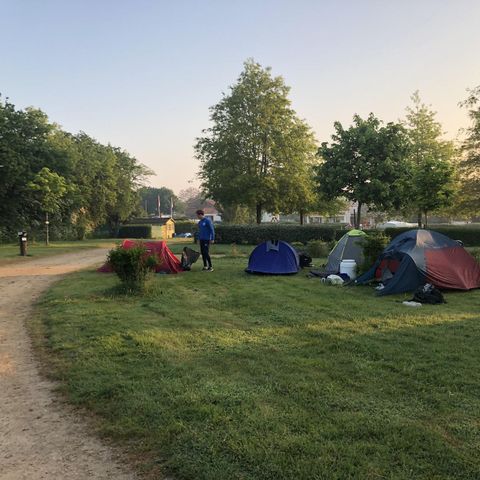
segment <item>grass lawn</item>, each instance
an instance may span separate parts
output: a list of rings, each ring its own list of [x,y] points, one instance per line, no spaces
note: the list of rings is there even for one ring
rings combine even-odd
[[[91,239],[93,240],[75,241],[59,241],[51,242],[49,246],[47,246],[43,243],[29,243],[26,258],[19,255],[19,244],[10,244],[0,245],[0,265],[3,264],[15,261],[27,261],[30,259],[53,255],[73,252],[82,249],[100,247],[113,247],[116,241],[111,239]]]
[[[215,273],[203,273],[198,263],[190,273],[155,276],[145,297],[126,297],[115,292],[116,276],[88,271],[71,275],[54,286],[41,300],[33,328],[41,342],[50,373],[60,382],[60,389],[72,403],[94,413],[99,433],[125,447],[138,462],[139,470],[156,479],[167,473],[175,479],[215,480],[370,479],[480,479],[480,291],[447,294],[447,305],[409,308],[398,302],[408,296],[375,298],[370,287],[330,287],[302,274],[285,277],[249,276],[243,272],[249,247],[213,246],[213,253],[225,255],[214,260]]]

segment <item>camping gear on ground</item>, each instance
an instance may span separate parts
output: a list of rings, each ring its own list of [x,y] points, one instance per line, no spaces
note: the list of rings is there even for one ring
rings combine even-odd
[[[423,304],[418,302],[412,301],[403,301],[402,304],[407,306],[414,307],[421,307],[422,305]]]
[[[456,241],[438,232],[421,229],[415,229],[403,233],[394,238],[381,254],[373,266],[356,280],[356,284],[364,284],[374,281],[381,281],[385,287],[377,293],[383,295],[413,291],[428,282],[438,288],[449,289],[467,290],[480,287],[480,264]]]
[[[349,259],[341,260],[339,272],[342,274],[344,274],[348,275],[349,279],[354,280],[356,277],[357,264],[355,260]]]
[[[423,304],[441,304],[446,302],[441,292],[431,284],[428,283],[422,286],[421,286],[415,290],[414,295],[411,301],[416,302]]]
[[[312,257],[307,254],[308,253],[302,252],[300,252],[298,253],[299,257],[299,262],[300,268],[312,267]]]
[[[340,265],[343,260],[347,259],[355,261],[357,265],[361,265],[364,260],[362,242],[362,238],[366,236],[366,233],[360,230],[352,229],[345,234],[337,243],[330,253],[327,260],[326,271],[332,273],[338,273],[340,270]]]
[[[184,247],[182,252],[181,259],[181,265],[183,269],[183,270],[187,271],[191,270],[191,266],[197,261],[200,255],[200,253],[194,250],[187,247]]]
[[[298,273],[300,266],[298,253],[289,243],[282,241],[267,241],[258,245],[251,253],[246,271],[248,273],[277,275],[294,274]]]
[[[331,274],[321,280],[323,284],[324,283],[330,285],[343,285],[344,281],[339,275]]]
[[[176,257],[164,241],[145,241],[145,242],[129,240],[123,240],[120,248],[129,249],[140,245],[145,247],[149,256],[156,256],[157,260],[157,265],[155,268],[155,273],[178,273],[183,271],[180,261]],[[113,272],[111,265],[107,262],[96,271],[103,272]]]

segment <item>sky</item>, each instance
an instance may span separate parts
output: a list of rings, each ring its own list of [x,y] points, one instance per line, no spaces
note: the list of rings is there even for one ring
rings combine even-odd
[[[54,122],[71,132],[83,131],[100,141],[124,148],[156,173],[149,181],[154,186],[166,186],[176,191],[197,185],[198,162],[194,157],[194,141],[209,124],[209,110],[236,80],[246,59],[253,58],[264,66],[271,66],[273,75],[282,75],[289,86],[293,108],[312,128],[319,142],[329,141],[336,119],[347,126],[355,113],[365,116],[372,112],[385,121],[396,121],[403,118],[412,93],[419,89],[422,100],[435,110],[448,138],[456,139],[459,129],[468,126],[467,114],[457,104],[466,98],[466,89],[480,85],[480,0],[288,0],[54,0],[0,0],[0,93],[19,108],[34,106],[43,109]]]

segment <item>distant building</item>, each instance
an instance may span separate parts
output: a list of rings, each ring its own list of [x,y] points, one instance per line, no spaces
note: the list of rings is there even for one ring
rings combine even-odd
[[[168,216],[164,216],[160,217],[156,217],[140,218],[134,218],[127,222],[128,225],[151,225],[156,228],[152,229],[155,238],[170,239],[174,237],[175,231],[175,222],[172,218]]]
[[[185,214],[188,219],[197,220],[196,210],[201,209],[205,212],[205,217],[208,218],[214,222],[222,222],[222,215],[216,207],[216,203],[212,200],[208,199],[200,203],[193,204],[187,208]]]
[[[354,225],[355,221],[356,211],[358,207],[358,203],[351,203],[343,212],[339,212],[337,215],[331,216],[312,213],[306,214],[304,217],[304,224],[333,224]],[[292,215],[274,214],[263,212],[262,215],[262,223],[291,222],[299,223],[301,217],[297,214]],[[373,227],[376,222],[372,214],[366,206],[362,206],[361,221],[362,226],[366,228]]]
[[[208,204],[203,208],[205,215],[205,217],[210,219],[213,222],[221,222],[222,220],[222,216],[215,206],[214,202],[210,203],[212,204]]]

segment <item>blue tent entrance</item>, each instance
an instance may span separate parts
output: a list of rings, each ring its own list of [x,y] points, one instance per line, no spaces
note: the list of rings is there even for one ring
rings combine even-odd
[[[267,241],[257,246],[252,252],[250,256],[248,266],[245,272],[252,273],[277,275],[294,274],[300,270],[298,253],[289,243],[282,241]]]

